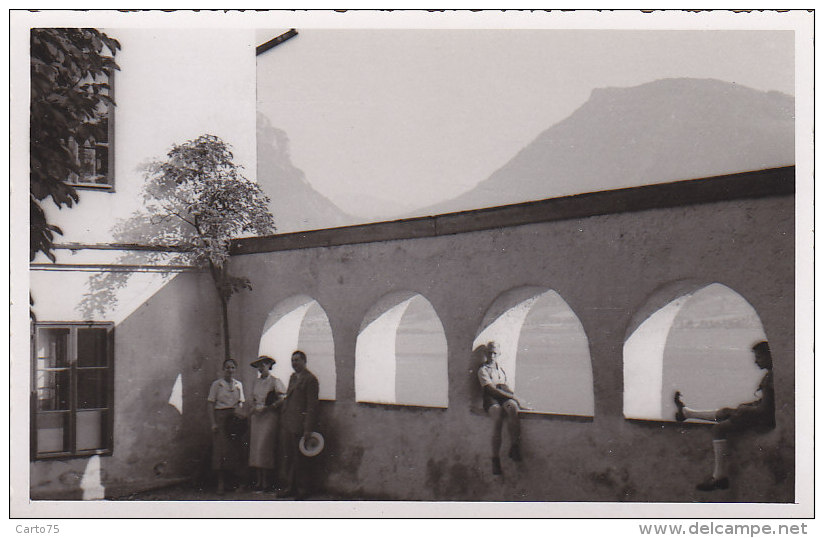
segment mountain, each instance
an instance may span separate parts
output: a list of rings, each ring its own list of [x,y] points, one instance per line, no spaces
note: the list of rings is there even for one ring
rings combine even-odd
[[[268,118],[260,112],[257,117],[257,181],[261,188],[271,199],[269,208],[274,217],[278,233],[338,227],[357,223],[361,220],[344,212],[328,199],[313,188],[305,178],[304,172],[294,166],[291,161],[289,150],[289,139],[285,132],[272,126]]]
[[[764,92],[714,79],[664,79],[634,87],[595,89],[585,104],[568,117],[545,131],[506,164],[471,190],[457,197],[417,211],[415,215],[431,215],[632,186],[697,178],[790,165],[794,164],[794,98],[778,92]]]

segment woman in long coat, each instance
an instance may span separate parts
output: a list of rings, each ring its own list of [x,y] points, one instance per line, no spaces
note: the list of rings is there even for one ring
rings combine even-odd
[[[252,383],[252,404],[250,418],[250,431],[249,466],[256,470],[255,490],[267,490],[270,485],[269,478],[277,464],[276,452],[278,427],[280,411],[280,404],[286,391],[284,384],[277,378],[271,374],[271,369],[276,361],[269,356],[261,356],[256,360],[252,362],[251,366],[258,369],[259,375]]]

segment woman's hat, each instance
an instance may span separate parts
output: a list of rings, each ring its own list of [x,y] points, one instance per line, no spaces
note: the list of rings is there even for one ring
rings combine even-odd
[[[263,363],[264,363],[270,366],[276,363],[275,359],[267,356],[261,356],[254,361],[250,363],[250,367],[257,368]]]
[[[317,432],[313,432],[307,437],[301,437],[299,444],[299,450],[304,456],[313,457],[319,454],[323,450],[325,442],[323,436]]]

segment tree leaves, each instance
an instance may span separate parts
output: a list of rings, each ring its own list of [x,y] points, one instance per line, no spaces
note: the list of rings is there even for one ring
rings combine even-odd
[[[147,182],[144,189],[144,199],[148,212],[159,221],[171,219],[183,223],[190,234],[174,237],[174,244],[190,245],[193,262],[204,268],[212,266],[217,269],[215,283],[222,295],[227,298],[245,286],[227,275],[225,281],[220,273],[228,257],[230,240],[243,235],[260,235],[273,233],[275,229],[273,217],[268,209],[269,199],[256,183],[247,179],[242,173],[242,167],[233,162],[234,157],[229,146],[217,136],[205,134],[197,138],[172,147],[163,161],[151,163],[147,168]]]
[[[230,345],[227,303],[233,294],[243,289],[252,289],[248,279],[229,275],[226,263],[231,239],[244,234],[268,234],[275,230],[273,217],[268,210],[269,199],[256,183],[242,176],[242,167],[233,162],[233,155],[228,145],[217,136],[206,134],[195,139],[172,147],[164,161],[151,163],[147,168],[147,180],[144,190],[144,201],[152,219],[165,224],[177,223],[179,227],[167,226],[167,230],[179,230],[175,243],[188,246],[194,262],[210,272],[220,299],[223,322],[224,350],[227,359],[230,355]]]
[[[120,43],[94,28],[34,28],[30,34],[30,70],[31,84],[30,107],[30,183],[32,223],[30,229],[30,261],[41,251],[54,260],[51,250],[53,233],[61,233],[58,228],[48,225],[40,203],[50,196],[57,207],[70,206],[80,200],[77,193],[66,181],[74,174],[80,175],[79,163],[69,147],[71,139],[80,145],[107,138],[107,123],[103,120],[106,107],[111,103],[109,77],[113,70],[119,69],[113,57],[120,48]]]

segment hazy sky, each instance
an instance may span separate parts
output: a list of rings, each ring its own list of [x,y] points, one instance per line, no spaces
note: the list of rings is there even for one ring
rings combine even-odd
[[[586,101],[594,88],[634,86],[657,79],[675,77],[715,78],[759,89],[794,94],[793,32],[785,31],[439,30],[298,29],[300,35],[258,57],[258,109],[269,117],[273,126],[286,132],[290,140],[292,162],[305,173],[312,186],[349,213],[371,218],[425,206],[456,196],[483,181],[543,131],[568,116]],[[262,43],[286,30],[258,30],[258,43]]]

